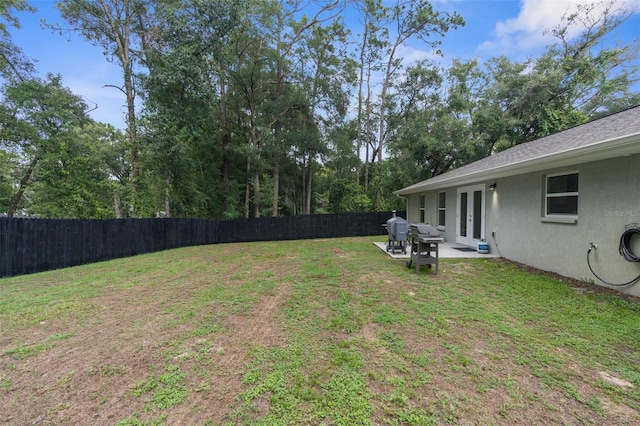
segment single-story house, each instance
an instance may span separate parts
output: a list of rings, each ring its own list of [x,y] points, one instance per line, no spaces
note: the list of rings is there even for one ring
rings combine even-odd
[[[407,203],[407,221],[428,223],[443,229],[446,241],[476,248],[478,242],[488,242],[491,253],[540,269],[605,286],[625,283],[640,275],[640,262],[629,261],[619,253],[619,244],[623,233],[633,255],[640,256],[640,235],[628,232],[628,226],[640,222],[640,105],[509,149],[467,165],[396,191]],[[618,290],[640,297],[640,279],[631,285],[615,286]],[[589,254],[592,273],[587,262],[587,254],[592,242],[595,246]]]

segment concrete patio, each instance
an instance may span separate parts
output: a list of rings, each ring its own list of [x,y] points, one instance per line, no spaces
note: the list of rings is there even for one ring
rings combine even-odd
[[[499,255],[494,253],[484,254],[479,253],[476,251],[462,251],[455,248],[458,247],[463,247],[462,245],[453,243],[446,242],[439,244],[439,258],[485,258],[500,257]],[[401,259],[409,259],[410,257],[409,248],[407,248],[407,253],[405,254],[400,250],[396,249],[394,253],[386,250],[387,242],[374,242],[374,245],[392,258]]]

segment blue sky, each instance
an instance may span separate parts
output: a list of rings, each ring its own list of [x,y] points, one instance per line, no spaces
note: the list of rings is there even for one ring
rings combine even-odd
[[[560,16],[580,3],[591,3],[583,0],[434,0],[435,10],[456,11],[466,20],[466,26],[451,32],[444,38],[442,48],[444,55],[443,61],[449,61],[454,58],[468,58],[477,57],[484,59],[504,54],[512,60],[522,60],[538,54],[552,40],[542,36],[542,29],[552,27],[560,22]],[[39,22],[43,19],[52,23],[62,23],[53,0],[30,0],[30,4],[36,8],[38,12],[19,14],[22,29],[11,29],[13,40],[31,58],[37,60],[37,69],[40,74],[52,73],[61,75],[66,86],[79,95],[92,107],[98,107],[90,114],[95,120],[112,124],[119,128],[124,128],[125,97],[119,90],[104,85],[121,85],[121,73],[118,67],[108,62],[99,47],[94,47],[77,35],[61,35],[42,28]],[[640,43],[640,13],[636,13],[608,42],[628,43],[634,40]],[[432,54],[417,43],[401,50],[401,55],[407,63]],[[626,3],[640,9],[640,0],[618,0],[618,4]]]

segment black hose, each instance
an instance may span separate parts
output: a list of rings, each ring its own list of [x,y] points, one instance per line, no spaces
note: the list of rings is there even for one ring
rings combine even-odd
[[[620,239],[619,252],[627,261],[636,262],[640,262],[640,256],[635,255],[631,249],[631,238],[635,235],[640,233],[640,224],[631,224],[627,226]],[[593,270],[590,263],[590,255],[592,247],[587,250],[587,262],[590,270],[594,276],[604,283],[610,286],[619,287],[627,286],[632,284],[639,280],[640,280],[640,275],[625,283],[610,283],[599,277]]]
[[[631,238],[635,235],[640,233],[640,224],[631,224],[627,226],[621,237],[619,247],[619,252],[627,261],[636,262],[640,262],[640,257],[632,252],[631,247]]]
[[[502,255],[501,255],[497,241],[495,237],[495,233],[492,233],[492,237],[494,241],[495,246],[499,256],[502,257]]]
[[[589,248],[587,254],[587,262],[590,270],[597,279],[610,286],[619,287],[627,286],[632,284],[637,281],[640,280],[640,275],[630,281],[629,281],[625,283],[611,283],[606,281],[597,275],[592,268],[590,262],[590,256],[591,248]]]

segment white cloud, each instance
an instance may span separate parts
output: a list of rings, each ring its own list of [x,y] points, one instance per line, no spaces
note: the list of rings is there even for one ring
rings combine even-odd
[[[543,34],[545,29],[552,29],[560,24],[563,16],[577,11],[579,6],[593,4],[595,0],[520,0],[520,11],[517,17],[497,22],[493,31],[493,38],[481,44],[478,48],[479,53],[490,52],[494,55],[504,54],[511,55],[515,52],[521,52],[525,55],[539,50],[554,41],[552,36]],[[640,6],[640,0],[614,0],[614,10],[626,6],[636,7]],[[569,37],[573,37],[579,34],[583,28],[575,26],[568,30]],[[607,0],[595,6],[596,10],[603,10],[608,4]]]
[[[400,45],[397,50],[396,55],[397,58],[402,58],[403,65],[406,66],[414,65],[418,61],[426,59],[437,59],[441,58],[432,51],[429,51],[420,49],[405,45]]]

